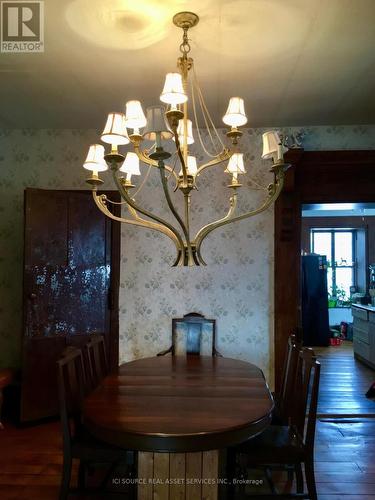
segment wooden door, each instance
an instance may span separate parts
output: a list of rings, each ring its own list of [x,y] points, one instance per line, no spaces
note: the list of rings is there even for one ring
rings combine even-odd
[[[104,334],[111,369],[118,365],[118,301],[120,238],[119,223],[113,222],[99,211],[94,202],[90,191],[65,191],[26,189],[25,194],[24,290],[24,329],[21,404],[21,421],[33,420],[57,414],[56,361],[65,347],[70,344],[81,345],[86,342],[91,333]],[[119,198],[117,193],[111,193],[111,199]]]

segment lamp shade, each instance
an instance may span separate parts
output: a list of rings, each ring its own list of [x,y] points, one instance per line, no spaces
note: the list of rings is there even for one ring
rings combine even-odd
[[[108,169],[108,167],[104,159],[104,146],[100,144],[94,144],[90,145],[88,154],[83,166],[87,170],[99,172],[100,171],[104,171]]]
[[[143,138],[154,141],[156,140],[156,134],[160,133],[162,139],[167,139],[172,138],[173,134],[170,128],[165,115],[165,110],[163,106],[151,106],[146,109],[147,124],[143,132]]]
[[[239,97],[232,97],[229,101],[228,107],[226,113],[223,118],[223,122],[228,125],[232,127],[236,127],[244,125],[247,123],[247,118],[245,112],[243,99]]]
[[[234,173],[238,174],[242,174],[246,173],[245,166],[244,168],[243,154],[241,153],[234,153],[229,160],[228,165],[225,171],[225,172],[234,174]]]
[[[114,145],[124,145],[130,143],[128,136],[125,124],[125,116],[123,113],[119,113],[113,112],[108,115],[107,121],[101,137],[102,141]]]
[[[278,132],[274,131],[269,131],[264,133],[263,133],[262,137],[263,141],[263,148],[262,159],[269,159],[279,154],[278,153],[280,145],[282,148],[282,153],[287,149],[282,147],[280,138]]]
[[[132,152],[127,152],[125,160],[119,170],[128,174],[135,175],[140,175],[139,163],[139,159],[136,153]]]
[[[188,119],[187,120],[187,144],[190,145],[194,143],[194,139],[192,129],[192,121]],[[179,124],[177,130],[178,135],[180,144],[184,144],[184,121],[182,118],[180,121],[179,119]]]
[[[126,102],[125,124],[127,128],[137,129],[145,127],[147,122],[140,101],[134,100]]]
[[[165,103],[175,106],[182,103],[186,102],[188,98],[183,88],[182,77],[180,73],[167,73],[164,86],[161,96],[160,94],[160,100]]]
[[[194,156],[188,155],[187,158],[187,174],[193,176],[195,176],[197,172],[198,168],[197,167],[196,157]],[[179,175],[183,175],[182,169]]]

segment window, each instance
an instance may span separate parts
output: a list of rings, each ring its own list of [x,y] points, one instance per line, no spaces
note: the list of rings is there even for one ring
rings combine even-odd
[[[343,300],[348,300],[350,297],[350,287],[356,285],[356,264],[355,247],[356,231],[345,229],[311,229],[311,252],[326,256],[328,265],[327,278],[328,291],[331,295]]]

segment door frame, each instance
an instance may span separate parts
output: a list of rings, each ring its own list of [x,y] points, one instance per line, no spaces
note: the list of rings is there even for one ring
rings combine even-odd
[[[110,320],[109,341],[107,346],[108,350],[108,363],[110,371],[114,371],[118,368],[119,362],[119,291],[120,283],[121,261],[121,222],[111,219],[111,264],[110,287]],[[112,212],[116,217],[121,217],[121,206],[120,202],[122,201],[119,191],[112,191],[104,191],[100,193],[108,196],[107,198],[117,203],[110,206]]]
[[[285,186],[275,205],[275,228],[274,302],[275,306],[274,335],[275,382],[277,390],[280,384],[287,338],[294,329],[301,326],[300,285],[300,272],[302,204],[358,202],[375,202],[375,150],[319,151],[305,151],[301,149],[292,149],[286,155],[286,162],[293,164],[286,174]]]

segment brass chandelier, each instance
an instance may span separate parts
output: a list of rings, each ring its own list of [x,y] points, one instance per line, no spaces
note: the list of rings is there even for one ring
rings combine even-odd
[[[173,17],[173,23],[184,31],[180,49],[181,55],[177,61],[178,72],[167,74],[160,100],[167,106],[159,105],[147,108],[145,116],[140,101],[127,101],[125,113],[110,112],[101,137],[102,141],[111,145],[111,151],[106,153],[102,144],[92,144],[83,167],[93,172],[87,181],[91,186],[94,200],[98,208],[107,216],[114,220],[155,230],[165,234],[174,242],[177,253],[174,266],[206,265],[201,254],[202,241],[214,230],[224,225],[254,216],[262,212],[274,203],[283,188],[284,174],[289,165],[284,162],[283,155],[285,149],[277,131],[263,133],[263,158],[272,159],[273,182],[265,189],[266,197],[258,208],[242,214],[236,214],[238,190],[241,186],[239,175],[246,173],[242,154],[238,145],[243,132],[239,128],[247,123],[243,98],[231,97],[223,122],[230,128],[226,134],[230,146],[225,145],[210,116],[195,73],[193,60],[189,55],[191,49],[187,31],[198,23],[200,17],[190,12],[180,12]],[[192,237],[190,233],[190,207],[193,191],[197,189],[198,179],[204,170],[218,166],[227,161],[224,172],[230,175],[229,190],[229,208],[225,216],[204,226]],[[132,177],[140,174],[140,161],[150,168],[158,168],[166,203],[178,224],[174,225],[139,205],[132,191],[136,186],[132,182]],[[109,208],[113,202],[104,194],[98,194],[98,189],[103,183],[98,173],[110,169],[114,182],[129,213],[130,218],[116,217]],[[194,128],[202,148],[209,160],[198,167],[195,157],[189,154],[189,146],[194,142],[192,121],[188,113],[188,102],[191,103]],[[183,194],[184,216],[180,215],[171,198],[169,183],[170,178],[175,180],[174,190]],[[122,155],[118,147],[132,143],[133,151]],[[164,147],[167,140],[175,146],[173,155]],[[208,140],[204,141],[201,132],[202,127],[206,128]],[[137,190],[137,194],[144,186],[148,173],[144,178]],[[180,173],[175,172],[177,160],[181,167]],[[145,140],[153,142],[150,147],[143,146]]]

